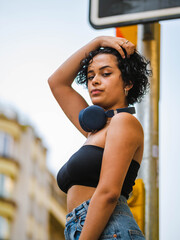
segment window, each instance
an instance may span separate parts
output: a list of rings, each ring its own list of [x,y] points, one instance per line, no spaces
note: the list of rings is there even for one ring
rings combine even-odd
[[[9,157],[12,158],[13,156],[13,154],[14,140],[12,136],[2,131],[0,131],[0,155],[5,157]]]
[[[12,197],[14,188],[14,182],[9,176],[2,174],[0,174],[0,195],[1,197],[10,198]]]
[[[11,239],[10,238],[10,222],[5,218],[1,216],[0,217],[0,239],[7,240]]]

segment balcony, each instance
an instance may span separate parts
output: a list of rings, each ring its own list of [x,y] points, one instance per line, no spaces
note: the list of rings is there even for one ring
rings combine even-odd
[[[16,179],[18,175],[19,171],[19,165],[17,161],[13,159],[6,156],[0,156],[0,174],[4,174],[9,176],[13,178],[14,179]]]
[[[13,219],[15,215],[16,211],[16,207],[17,207],[14,201],[13,201],[9,199],[3,198],[5,197],[0,196],[0,216],[3,216],[8,219]]]

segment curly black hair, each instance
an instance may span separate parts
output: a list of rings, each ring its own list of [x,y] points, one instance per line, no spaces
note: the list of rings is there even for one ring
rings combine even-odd
[[[149,69],[147,67],[150,62],[136,51],[128,58],[123,59],[118,51],[114,49],[109,47],[104,47],[106,48],[100,48],[94,51],[91,51],[81,62],[79,71],[76,78],[76,82],[79,84],[83,84],[87,86],[88,81],[87,78],[87,72],[89,64],[92,63],[94,57],[99,54],[111,54],[117,57],[118,67],[120,69],[124,83],[127,85],[133,84],[133,87],[129,90],[127,98],[128,105],[131,104],[131,105],[137,102],[140,102],[146,93],[148,89],[150,84],[149,83],[148,76],[152,76],[152,71]],[[126,53],[124,49],[123,49],[125,53],[126,56]]]

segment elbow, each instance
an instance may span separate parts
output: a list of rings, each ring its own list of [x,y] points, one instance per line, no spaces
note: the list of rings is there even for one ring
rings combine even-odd
[[[52,82],[53,82],[51,77],[49,77],[48,80],[48,84],[51,89],[52,87]]]
[[[49,77],[48,80],[48,84],[52,92],[54,92],[57,87],[57,84],[55,80],[51,77]]]
[[[112,204],[117,203],[117,202],[119,198],[119,194],[118,194],[114,192],[109,192],[109,194],[108,194],[106,199],[108,203]]]
[[[100,194],[106,202],[108,204],[116,204],[119,198],[120,194],[121,193],[117,190],[118,191],[111,189],[104,189],[100,190],[99,194],[100,192]]]

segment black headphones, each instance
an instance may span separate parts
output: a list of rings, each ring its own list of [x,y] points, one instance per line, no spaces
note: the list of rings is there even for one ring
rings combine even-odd
[[[92,105],[80,111],[79,116],[79,121],[82,128],[84,130],[87,132],[93,132],[93,131],[102,129],[106,123],[108,117],[113,117],[116,113],[125,112],[133,114],[135,113],[135,107],[131,107],[121,108],[114,110],[113,110],[103,111],[105,110],[101,107],[96,105]]]

